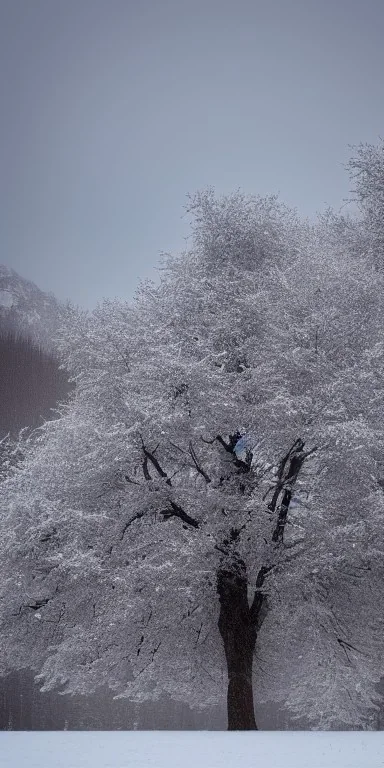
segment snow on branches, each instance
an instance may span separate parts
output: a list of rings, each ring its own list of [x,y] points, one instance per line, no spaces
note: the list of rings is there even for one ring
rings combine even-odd
[[[140,701],[166,693],[200,707],[222,700],[227,677],[229,727],[255,727],[252,698],[274,698],[317,727],[360,726],[375,701],[375,686],[383,673],[382,644],[383,475],[382,278],[362,253],[352,261],[345,244],[337,249],[316,233],[275,199],[248,199],[238,194],[217,200],[209,189],[191,199],[194,241],[188,253],[164,260],[160,285],[143,284],[133,305],[106,301],[90,315],[69,312],[61,353],[76,382],[76,392],[60,419],[45,426],[44,437],[25,460],[22,471],[2,484],[1,669],[31,665],[47,690],[61,684],[68,691],[89,692],[106,683],[118,694]]]

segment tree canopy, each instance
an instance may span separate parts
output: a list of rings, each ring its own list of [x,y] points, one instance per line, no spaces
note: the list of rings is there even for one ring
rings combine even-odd
[[[207,706],[223,699],[235,637],[233,625],[224,626],[228,595],[236,589],[236,621],[252,627],[254,696],[280,702],[318,728],[362,726],[376,703],[376,685],[383,674],[383,364],[382,275],[371,252],[361,248],[367,226],[363,221],[344,238],[330,215],[312,227],[274,198],[249,198],[239,193],[218,199],[210,188],[189,199],[193,239],[190,249],[177,257],[164,256],[159,284],[143,283],[133,304],[105,301],[91,314],[69,309],[60,351],[77,388],[58,420],[45,424],[21,468],[2,485],[1,669],[33,667],[46,690],[59,686],[66,692],[90,692],[107,683],[118,694],[141,702],[165,693],[196,706]]]

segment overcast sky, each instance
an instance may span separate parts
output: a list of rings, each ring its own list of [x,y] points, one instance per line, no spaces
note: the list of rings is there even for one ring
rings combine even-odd
[[[384,0],[93,0],[0,0],[0,260],[47,290],[91,308],[101,296],[131,297],[141,277],[152,276],[161,251],[181,250],[189,228],[182,217],[187,193],[210,184],[220,193],[240,187],[246,192],[263,194],[279,192],[282,199],[310,217],[329,204],[339,208],[350,189],[343,165],[349,155],[348,144],[377,141],[384,132],[384,45]]]

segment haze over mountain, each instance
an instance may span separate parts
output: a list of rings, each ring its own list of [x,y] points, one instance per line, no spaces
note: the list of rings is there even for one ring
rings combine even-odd
[[[12,269],[0,264],[0,333],[11,331],[25,338],[29,338],[33,344],[46,350],[52,350],[54,346],[54,339],[61,322],[64,306],[52,294],[44,292],[32,282],[24,278]]]
[[[58,402],[66,399],[71,388],[65,371],[59,368],[59,362],[55,353],[55,336],[61,323],[63,307],[54,296],[43,292],[34,284],[7,267],[0,266],[0,439],[9,434],[14,438],[21,429],[38,427],[47,419],[51,419]]]

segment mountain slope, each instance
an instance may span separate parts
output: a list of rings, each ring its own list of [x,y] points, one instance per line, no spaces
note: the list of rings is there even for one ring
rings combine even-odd
[[[23,278],[13,270],[4,266],[0,266],[0,438],[9,433],[14,437],[24,427],[33,428],[42,424],[44,420],[52,418],[57,403],[66,399],[72,388],[69,383],[67,373],[59,367],[59,363],[55,354],[55,344],[54,339],[61,324],[63,308],[53,295],[44,293],[33,283]]]
[[[61,323],[61,319],[63,308],[53,295],[43,292],[32,282],[23,278],[15,271],[0,264],[0,332],[5,333],[9,331],[30,339],[35,345],[50,351],[54,345],[53,340]]]

